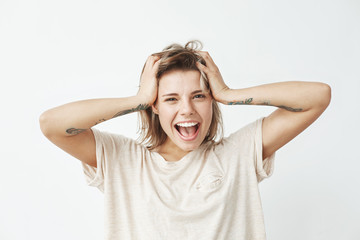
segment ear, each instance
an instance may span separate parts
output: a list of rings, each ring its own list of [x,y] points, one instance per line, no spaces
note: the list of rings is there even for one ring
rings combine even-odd
[[[152,107],[152,111],[156,114],[160,113],[159,112],[156,106],[156,103],[151,106]]]

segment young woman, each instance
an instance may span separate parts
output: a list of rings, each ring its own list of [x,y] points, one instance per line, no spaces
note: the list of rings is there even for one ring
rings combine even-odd
[[[62,149],[82,161],[83,168],[89,185],[97,187],[105,194],[105,221],[106,239],[247,239],[258,240],[266,238],[258,183],[272,174],[275,152],[300,133],[316,120],[328,106],[331,96],[331,89],[327,84],[316,82],[302,82],[298,81],[273,83],[242,89],[231,89],[225,84],[217,67],[208,52],[199,51],[196,47],[197,42],[189,42],[184,47],[174,44],[147,58],[141,77],[140,88],[136,96],[121,98],[92,99],[70,103],[51,109],[43,113],[40,118],[41,129],[46,137]],[[225,138],[221,137],[222,123],[218,102],[229,105],[267,105],[279,107],[268,116],[256,120]],[[141,122],[140,135],[141,143],[120,135],[103,132],[91,127],[99,123],[132,112],[140,112]]]

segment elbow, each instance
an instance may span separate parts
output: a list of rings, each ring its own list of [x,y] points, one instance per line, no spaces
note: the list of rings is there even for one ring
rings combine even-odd
[[[48,111],[46,111],[42,113],[39,118],[39,122],[40,128],[43,134],[48,138],[49,138],[50,134],[50,128],[49,128],[51,120],[50,119],[50,115]]]
[[[329,85],[325,83],[321,83],[321,94],[318,95],[321,96],[320,105],[325,109],[327,108],[331,101],[331,89],[330,85]]]
[[[331,88],[328,84],[320,82],[316,82],[314,86],[313,84],[313,89],[312,96],[313,94],[312,103],[312,107],[310,107],[314,110],[323,112],[327,108],[331,101]]]

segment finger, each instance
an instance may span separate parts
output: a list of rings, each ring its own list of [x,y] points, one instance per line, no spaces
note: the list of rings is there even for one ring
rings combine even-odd
[[[155,64],[159,64],[160,63],[160,59],[162,59],[158,56],[154,56],[152,60],[152,62],[153,68]]]
[[[212,65],[216,66],[215,62],[213,60],[210,55],[207,51],[198,51],[199,53],[204,59],[207,64],[208,65]]]
[[[154,60],[155,56],[151,55],[147,58],[148,63],[149,62],[150,62]]]
[[[204,57],[205,58],[211,58],[210,54],[206,51],[198,51],[200,55]]]
[[[160,57],[159,56],[151,55],[147,58],[147,62],[152,62],[158,60]]]
[[[160,59],[160,56],[156,55],[153,55],[152,57],[155,61]]]
[[[150,65],[153,65],[151,64],[153,57],[151,56],[149,56],[146,61],[145,66],[146,69],[148,69]]]
[[[208,72],[208,71],[207,67],[202,64],[203,63],[197,62],[196,63],[197,67],[202,71],[206,73]]]
[[[159,65],[161,61],[160,60],[160,56],[159,59],[157,59],[154,63],[153,67],[154,69],[158,69]]]
[[[161,62],[157,60],[161,59],[159,58],[161,57],[157,56],[150,55],[147,60],[145,66],[146,69],[150,69],[153,68],[153,67],[156,61],[157,62]]]

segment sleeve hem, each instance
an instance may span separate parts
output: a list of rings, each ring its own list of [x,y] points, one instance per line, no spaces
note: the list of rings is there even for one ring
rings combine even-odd
[[[274,169],[274,165],[276,152],[275,152],[270,156],[263,160],[262,150],[262,125],[264,117],[263,117],[259,119],[258,119],[256,124],[255,145],[256,156],[255,161],[257,172],[258,182],[260,182],[264,179],[270,177],[273,173]]]
[[[103,150],[103,148],[101,142],[101,138],[99,130],[92,128],[91,127],[92,132],[93,132],[96,144],[96,156],[97,166],[96,168],[89,165],[83,162],[82,163],[83,170],[85,175],[86,181],[89,186],[97,187],[102,191],[101,185],[103,182],[103,174],[102,176],[103,170],[103,163],[102,159],[104,155]]]

